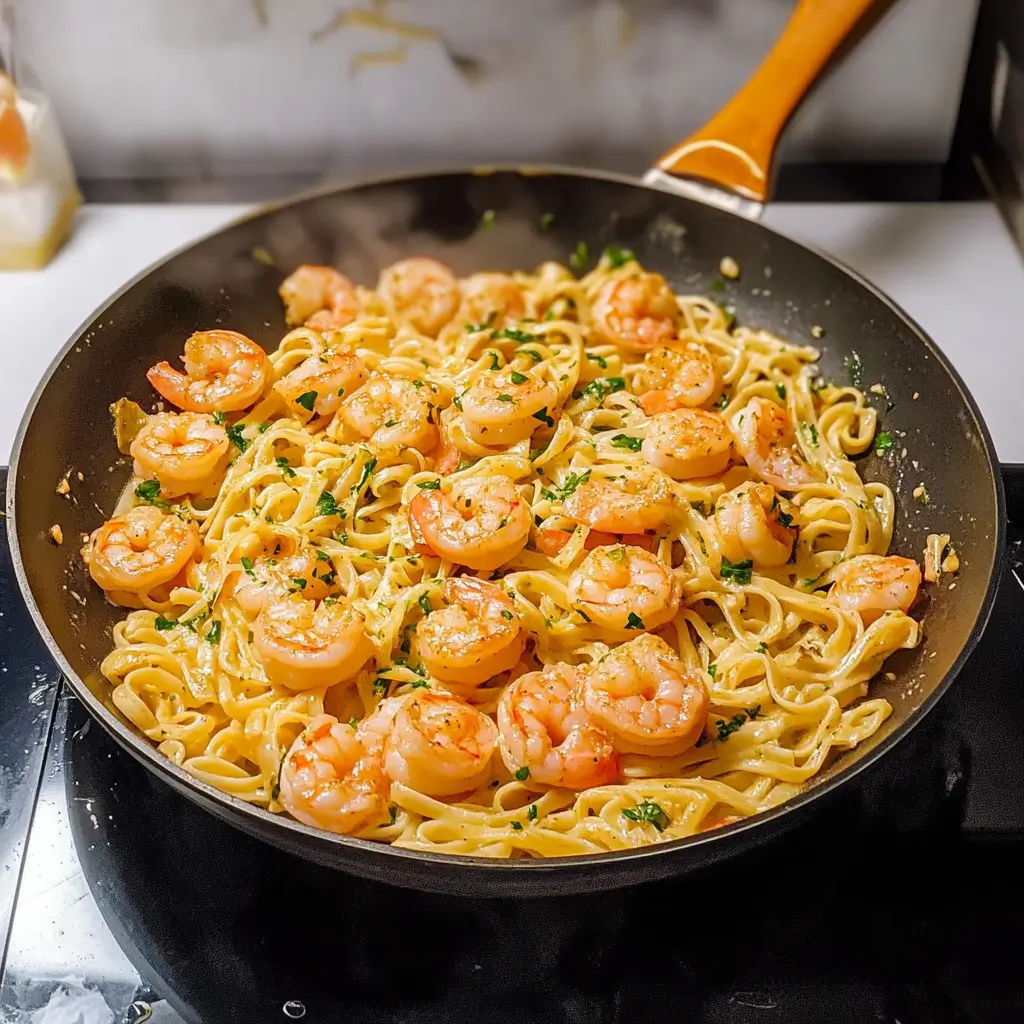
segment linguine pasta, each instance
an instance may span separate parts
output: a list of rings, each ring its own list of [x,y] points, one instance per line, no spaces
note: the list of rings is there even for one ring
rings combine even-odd
[[[858,388],[815,385],[817,351],[739,323],[706,296],[679,295],[669,338],[614,337],[598,314],[617,284],[644,279],[638,263],[616,250],[580,279],[554,263],[506,279],[523,308],[488,311],[481,298],[499,286],[460,282],[460,306],[439,329],[408,312],[396,298],[359,287],[353,320],[293,328],[268,360],[271,383],[318,359],[351,353],[371,375],[410,383],[425,400],[431,447],[381,443],[380,431],[364,437],[342,415],[268,385],[249,410],[215,415],[232,443],[209,487],[177,496],[134,478],[121,509],[147,501],[199,530],[196,555],[170,583],[109,593],[131,609],[114,630],[114,648],[101,664],[119,710],[172,761],[224,793],[275,812],[283,812],[281,778],[286,756],[310,722],[325,713],[357,730],[387,700],[448,691],[494,720],[504,688],[526,673],[561,662],[587,673],[617,647],[651,631],[670,647],[689,686],[702,688],[699,726],[685,743],[647,749],[617,742],[615,779],[579,791],[541,783],[494,752],[471,792],[433,796],[398,778],[388,778],[383,813],[354,830],[359,836],[414,849],[498,857],[574,855],[621,849],[688,836],[774,807],[803,789],[836,753],[855,747],[879,729],[892,710],[868,685],[890,653],[919,643],[919,625],[899,606],[868,615],[829,589],[840,566],[861,555],[885,556],[893,531],[894,499],[886,485],[862,481],[853,460],[873,443],[878,417]],[[651,461],[660,411],[645,412],[656,351],[691,343],[708,354],[715,392],[699,405],[739,438],[755,401],[776,403],[793,430],[786,456],[800,468],[800,486],[777,486],[770,514],[792,553],[779,564],[727,557],[722,495],[763,479],[732,446],[724,469],[700,477]],[[238,597],[259,559],[283,559],[296,552],[315,552],[314,580],[362,617],[370,647],[361,666],[328,685],[297,688],[270,681],[254,635],[256,617]],[[441,605],[442,581],[457,575],[496,581],[507,595],[524,640],[514,665],[473,686],[437,680],[426,668],[418,629]],[[512,556],[484,570],[444,559],[419,536],[409,511],[417,495],[471,493],[471,481],[503,478],[530,510],[530,536]],[[621,629],[594,620],[572,580],[596,541],[612,560],[646,549],[674,581],[667,621],[648,627],[636,613]],[[603,537],[574,510],[573,496],[604,479],[631,493],[643,523]],[[547,400],[526,416],[514,395],[505,419],[467,421],[466,396],[489,377],[535,382]],[[299,600],[311,582],[300,577],[286,587]],[[669,509],[653,529],[651,511]]]

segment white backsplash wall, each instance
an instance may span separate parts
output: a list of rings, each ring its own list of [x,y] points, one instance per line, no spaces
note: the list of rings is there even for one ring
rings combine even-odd
[[[561,161],[637,171],[696,127],[727,99],[763,56],[793,8],[792,0],[396,0],[365,4],[362,22],[323,32],[333,18],[357,5],[333,0],[3,0],[14,12],[16,45],[56,104],[80,176],[92,178],[238,176],[288,173],[361,174],[387,170],[505,160]],[[804,107],[786,141],[789,160],[943,160],[949,148],[978,0],[901,0],[864,43]],[[421,30],[405,35],[365,24],[379,13]]]

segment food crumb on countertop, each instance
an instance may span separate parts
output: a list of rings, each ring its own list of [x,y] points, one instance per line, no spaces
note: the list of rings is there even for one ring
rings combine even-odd
[[[49,535],[52,541],[55,545],[60,546],[63,542],[63,532],[59,524],[54,524],[49,531]]]

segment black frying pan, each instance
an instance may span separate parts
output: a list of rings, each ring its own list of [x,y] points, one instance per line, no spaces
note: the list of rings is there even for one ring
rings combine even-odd
[[[249,833],[305,858],[385,882],[430,890],[489,895],[549,894],[617,887],[688,871],[763,841],[888,751],[936,705],[976,642],[990,613],[1003,541],[1003,497],[988,431],[960,378],[925,334],[879,290],[829,258],[723,209],[619,177],[560,170],[499,170],[397,178],[322,192],[253,215],[171,257],[127,285],[65,347],[34,394],[15,442],[7,504],[15,568],[34,621],[74,690],[92,715],[140,762],[188,798]],[[740,320],[822,348],[821,373],[841,380],[852,352],[857,352],[865,384],[883,380],[894,407],[881,417],[907,458],[863,457],[860,471],[894,489],[899,510],[892,550],[919,558],[929,531],[952,533],[962,562],[955,589],[930,588],[922,645],[888,660],[896,680],[876,679],[872,691],[890,700],[895,712],[874,736],[823,771],[803,794],[773,811],[711,833],[653,847],[589,857],[507,862],[414,852],[315,830],[233,799],[176,768],[119,716],[98,669],[119,613],[90,581],[78,553],[79,538],[109,516],[131,470],[115,448],[107,406],[124,395],[148,406],[154,400],[144,373],[157,360],[176,357],[190,332],[219,325],[240,330],[272,350],[286,330],[276,289],[285,274],[302,262],[333,264],[361,283],[373,283],[382,267],[413,252],[435,256],[461,275],[487,268],[532,268],[545,259],[564,261],[583,239],[594,254],[611,242],[632,249],[645,266],[664,274],[677,291],[702,292],[716,286],[719,259],[728,254],[743,268],[740,279],[724,286]],[[792,65],[794,38],[806,54],[810,22],[824,15],[830,44],[814,51],[815,69],[824,66],[837,39],[874,4],[868,0],[804,0],[767,66],[782,53]],[[771,147],[763,161],[744,156],[746,200],[765,195]],[[710,147],[700,143],[674,151],[664,169],[681,169],[694,154],[706,161]],[[56,494],[56,483],[72,469],[70,499]],[[66,542],[57,548],[47,534],[52,523],[61,525]],[[911,493],[921,481],[931,498],[925,507]],[[273,255],[274,267],[252,256],[259,247]],[[486,211],[494,211],[493,228],[480,227]],[[813,74],[787,100],[791,108]],[[540,226],[544,214],[554,215],[549,231]],[[811,336],[816,325],[825,330],[821,343]]]

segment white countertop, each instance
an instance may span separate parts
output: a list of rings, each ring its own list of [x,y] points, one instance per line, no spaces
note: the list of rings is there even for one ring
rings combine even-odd
[[[957,368],[981,407],[1003,462],[1024,462],[1024,406],[1019,395],[1024,372],[1024,263],[994,208],[989,202],[956,204],[778,204],[768,209],[764,219],[769,226],[830,252],[884,289],[931,335]],[[149,264],[182,245],[225,224],[249,208],[239,205],[92,205],[83,209],[74,235],[47,269],[30,273],[0,273],[0,339],[5,365],[0,381],[0,464],[6,464],[25,404],[50,361],[68,338],[111,293]]]

